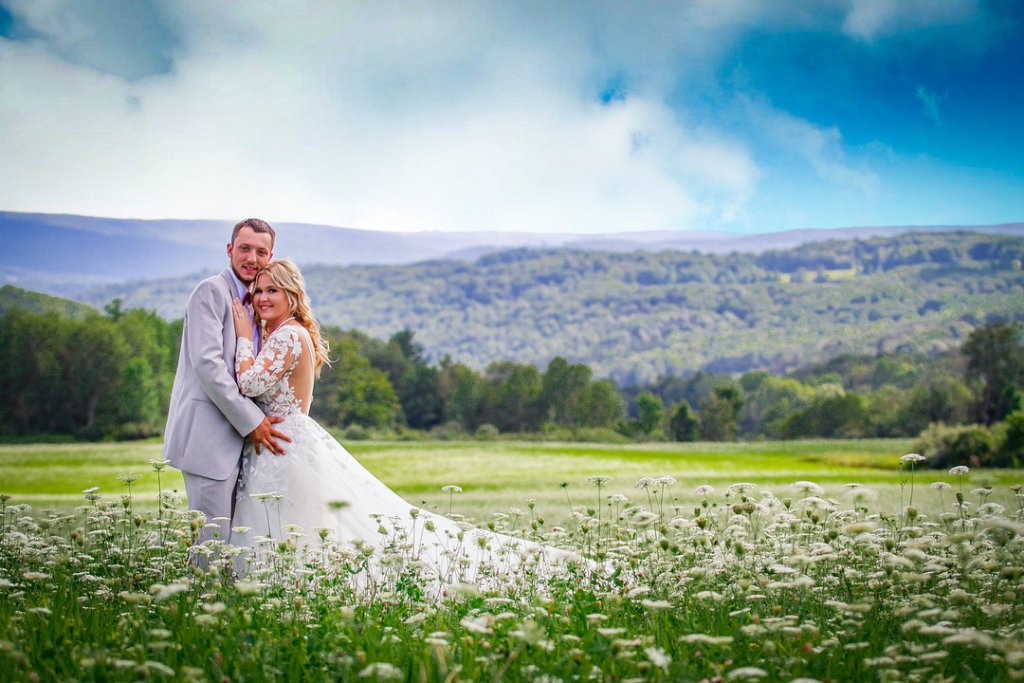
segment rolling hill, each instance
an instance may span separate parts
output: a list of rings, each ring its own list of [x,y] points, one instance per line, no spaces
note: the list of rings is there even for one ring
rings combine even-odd
[[[903,349],[937,352],[956,347],[973,328],[992,320],[1024,320],[1024,238],[986,234],[929,232],[865,239],[816,242],[789,249],[753,253],[703,254],[691,251],[621,252],[523,248],[486,254],[473,261],[437,260],[405,265],[304,266],[315,309],[323,322],[384,337],[409,327],[435,360],[446,354],[476,366],[507,359],[543,365],[557,354],[589,365],[598,376],[609,376],[621,383],[647,382],[661,375],[696,371],[735,372],[757,369],[783,372],[844,353],[870,353]],[[195,276],[101,287],[79,293],[78,300],[99,306],[119,296],[127,306],[154,309],[169,320],[180,316]]]
[[[222,268],[225,262],[225,247],[233,220],[132,220],[66,215],[0,212],[0,283],[63,296],[73,296],[88,288],[131,281],[171,278]],[[856,227],[828,230],[795,230],[745,235],[733,233],[701,232],[638,232],[611,234],[544,234],[488,231],[457,233],[449,232],[392,233],[321,225],[275,223],[278,233],[276,256],[289,258],[303,265],[408,264],[426,260],[449,259],[474,261],[484,255],[513,248],[563,248],[581,251],[626,252],[693,251],[710,254],[752,253],[791,248],[815,241],[893,236],[922,228],[904,227]],[[1024,223],[973,227],[929,226],[928,232],[966,231],[1024,236]]]

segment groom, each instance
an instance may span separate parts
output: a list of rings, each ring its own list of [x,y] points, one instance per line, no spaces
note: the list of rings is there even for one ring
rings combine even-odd
[[[195,287],[188,301],[178,363],[164,436],[163,456],[182,472],[190,508],[204,513],[208,521],[216,517],[231,518],[244,438],[251,438],[258,454],[263,445],[277,456],[284,453],[276,439],[291,440],[272,426],[283,418],[265,416],[255,404],[239,392],[235,378],[235,330],[232,318],[232,302],[235,297],[245,300],[248,286],[272,257],[275,235],[273,228],[261,219],[250,218],[235,224],[227,250],[230,266],[219,274],[203,280]],[[198,540],[199,544],[212,537],[212,530],[203,529]],[[230,529],[222,530],[221,537],[227,539]]]

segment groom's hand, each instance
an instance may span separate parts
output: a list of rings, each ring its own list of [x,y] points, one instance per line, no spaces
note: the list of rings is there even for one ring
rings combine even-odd
[[[270,451],[276,455],[283,455],[285,450],[277,443],[276,439],[280,439],[287,442],[292,442],[288,436],[274,428],[273,425],[282,421],[285,418],[274,416],[266,416],[253,432],[249,435],[252,439],[257,455],[261,454],[261,446],[266,446]]]

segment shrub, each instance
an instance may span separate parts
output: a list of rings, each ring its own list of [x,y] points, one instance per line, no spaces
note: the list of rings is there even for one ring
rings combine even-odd
[[[364,426],[357,424],[352,424],[344,429],[344,440],[353,441],[358,441],[370,439],[370,432]]]
[[[495,425],[488,423],[484,423],[477,428],[474,435],[476,439],[483,440],[491,440],[496,439],[499,435],[499,430]]]
[[[452,420],[437,426],[430,430],[430,434],[436,439],[442,441],[452,441],[465,439],[468,436],[460,422],[456,420]]]
[[[996,448],[996,440],[991,431],[983,425],[948,426],[942,423],[934,423],[921,433],[913,450],[927,457],[930,465],[935,468],[944,469],[959,465],[975,467],[998,466],[995,458]]]
[[[1004,425],[1005,433],[997,452],[997,459],[1001,466],[1012,467],[1019,467],[1024,466],[1024,411],[1017,411],[1007,416]]]

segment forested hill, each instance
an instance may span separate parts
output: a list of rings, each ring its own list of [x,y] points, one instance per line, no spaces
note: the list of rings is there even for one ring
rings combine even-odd
[[[663,375],[692,371],[739,372],[758,368],[780,373],[844,353],[870,353],[900,349],[937,351],[959,346],[971,329],[993,319],[1024,320],[1024,238],[966,233],[916,233],[891,237],[815,243],[788,250],[749,254],[712,255],[693,252],[621,253],[521,249],[486,255],[472,263],[450,260],[396,266],[311,266],[304,269],[317,313],[325,323],[359,329],[382,339],[406,327],[435,359],[445,355],[481,367],[496,359],[545,364],[556,355],[589,365],[598,377],[609,376],[621,383],[642,383]],[[92,290],[83,300],[98,306],[120,296],[126,307],[152,308],[168,319],[180,317],[194,278]]]
[[[81,319],[92,313],[98,312],[93,307],[65,299],[23,289],[9,285],[5,285],[0,288],[0,316],[6,314],[8,310],[16,308],[37,313],[56,313],[74,319]]]

